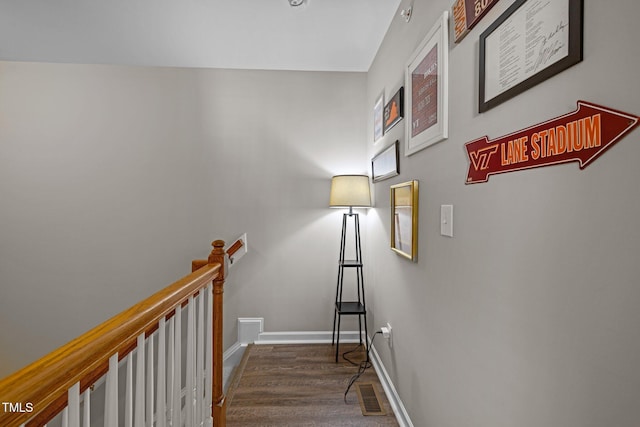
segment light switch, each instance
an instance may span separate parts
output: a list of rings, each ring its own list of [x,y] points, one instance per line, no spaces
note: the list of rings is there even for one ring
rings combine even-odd
[[[453,205],[441,205],[441,235],[451,237],[453,237]]]

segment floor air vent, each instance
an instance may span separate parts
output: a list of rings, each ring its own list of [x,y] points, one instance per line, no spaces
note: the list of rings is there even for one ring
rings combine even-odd
[[[373,383],[359,383],[355,385],[363,416],[371,416],[384,415],[386,414],[383,408],[377,391]]]

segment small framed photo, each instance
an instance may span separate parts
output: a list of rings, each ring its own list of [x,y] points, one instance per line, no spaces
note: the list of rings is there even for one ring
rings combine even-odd
[[[378,141],[383,135],[383,121],[384,99],[384,92],[378,98],[375,103],[374,108],[374,143]]]
[[[408,104],[405,146],[405,156],[411,155],[448,137],[448,35],[448,11],[445,11],[418,47],[411,56],[405,68],[405,80],[407,87]]]
[[[404,116],[404,87],[401,87],[393,96],[387,104],[385,105],[383,119],[383,129],[385,134],[398,123],[401,121]]]
[[[391,249],[400,255],[405,257],[415,262],[417,261],[418,239],[418,180],[414,180],[390,186],[391,205]]]
[[[371,161],[372,167],[372,178],[373,182],[378,182],[390,178],[399,174],[399,142],[397,139],[395,143],[386,148],[375,156]]]
[[[479,113],[484,112],[512,98],[581,61],[583,57],[583,0],[558,0],[542,2],[535,0],[516,0],[501,16],[480,35],[479,46]]]

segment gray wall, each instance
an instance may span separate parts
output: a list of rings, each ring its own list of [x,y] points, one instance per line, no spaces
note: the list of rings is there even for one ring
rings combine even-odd
[[[211,239],[249,232],[250,253],[232,276],[226,291],[225,341],[235,342],[235,317],[265,316],[268,330],[330,330],[340,212],[326,209],[330,175],[365,171],[367,162],[382,146],[404,137],[403,121],[375,148],[372,143],[371,107],[383,89],[388,99],[404,82],[403,65],[440,14],[451,6],[450,0],[416,0],[411,23],[395,18],[369,74],[293,73],[165,69],[0,62],[0,377],[45,353],[186,273],[191,259],[206,256]],[[512,1],[502,0],[461,43],[450,48],[450,138],[401,161],[401,176],[374,185],[376,207],[363,216],[370,329],[393,324],[394,348],[377,339],[376,346],[416,426],[637,426],[640,419],[640,397],[639,279],[640,209],[637,186],[640,131],[636,130],[582,172],[573,164],[495,176],[486,184],[464,186],[467,164],[464,143],[483,135],[493,138],[574,110],[578,98],[638,114],[640,107],[636,78],[640,48],[633,36],[640,5],[632,0],[609,2],[585,0],[585,61],[486,113],[477,115],[477,37]],[[389,251],[389,185],[411,179],[420,180],[419,262],[413,264]],[[439,236],[439,205],[454,204],[454,238]]]
[[[235,321],[239,317],[264,317],[267,331],[308,331],[331,330],[342,212],[328,208],[331,175],[345,173],[366,173],[367,165],[364,145],[366,116],[362,114],[366,93],[366,75],[362,73],[328,73],[249,71],[212,71],[199,74],[203,95],[201,109],[206,121],[203,131],[208,142],[204,156],[213,160],[208,170],[207,211],[211,212],[205,228],[228,239],[247,231],[250,252],[236,267],[225,292],[225,342],[230,345],[236,341]]]
[[[330,177],[335,173],[366,172],[364,141],[366,78],[364,73],[308,73],[210,70],[0,62],[0,303],[0,377],[41,356],[190,272],[190,260],[208,256],[212,239],[231,239],[248,231],[250,252],[233,273],[226,289],[225,341],[228,347],[236,341],[235,320],[238,316],[265,316],[269,330],[328,330],[331,326],[331,307],[341,216],[327,207]]]
[[[380,338],[375,344],[405,404],[415,426],[498,427],[554,426],[575,427],[612,425],[631,427],[640,424],[640,334],[640,285],[640,242],[638,182],[640,178],[640,131],[635,130],[583,171],[574,163],[490,177],[489,183],[465,186],[467,159],[463,144],[484,135],[495,138],[575,110],[577,100],[582,99],[640,115],[640,97],[637,83],[640,49],[636,35],[640,4],[632,0],[609,2],[585,0],[584,61],[484,114],[477,114],[477,87],[478,37],[514,1],[502,0],[464,40],[450,49],[450,138],[409,157],[400,156],[401,176],[375,184],[376,208],[367,215],[367,253],[373,328],[392,323],[394,338],[391,350]],[[367,102],[370,109],[383,89],[387,99],[404,83],[403,67],[412,52],[445,9],[451,8],[451,0],[415,0],[412,20],[407,24],[399,16],[394,20],[368,75]],[[419,261],[413,264],[389,250],[389,185],[413,179],[420,180]],[[441,204],[454,204],[454,238],[438,234]],[[392,130],[380,146],[373,146],[371,117],[366,146],[370,156],[397,139],[404,143],[404,122]],[[402,1],[401,10],[411,2]]]

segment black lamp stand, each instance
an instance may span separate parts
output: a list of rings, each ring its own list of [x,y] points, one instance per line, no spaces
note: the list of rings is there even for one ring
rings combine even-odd
[[[357,315],[359,324],[359,341],[361,345],[363,340],[362,335],[362,322],[364,319],[365,337],[365,347],[368,360],[368,345],[367,340],[368,334],[366,316],[366,308],[364,288],[363,267],[360,234],[359,219],[359,215],[353,211],[350,206],[349,213],[342,214],[343,216],[338,277],[336,291],[332,344],[336,343],[336,353],[335,360],[338,361],[339,351],[340,327],[340,323],[342,315]],[[345,269],[350,269],[355,270],[356,274],[357,294],[357,301],[343,301],[342,297],[343,291],[343,282]],[[347,236],[347,218],[354,218],[355,242],[355,259],[345,260],[345,251]]]

